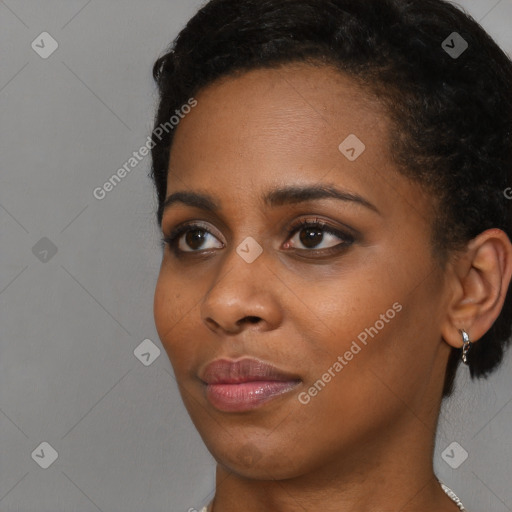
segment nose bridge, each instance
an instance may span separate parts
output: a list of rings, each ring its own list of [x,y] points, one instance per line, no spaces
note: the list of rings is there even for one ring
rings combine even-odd
[[[252,236],[246,236],[227,249],[218,275],[205,296],[201,306],[201,319],[211,327],[213,321],[215,325],[230,331],[238,329],[240,321],[245,318],[252,320],[256,317],[270,323],[276,322],[278,317],[278,305],[272,292],[270,279],[266,281],[261,278],[265,273],[265,253],[262,246]]]
[[[224,287],[235,287],[234,291],[239,297],[248,295],[256,289],[260,289],[258,276],[261,277],[264,266],[264,251],[262,245],[259,244],[256,239],[250,236],[237,240],[234,245],[226,250],[219,274],[209,291],[208,296]]]
[[[239,207],[230,209],[228,214],[232,219],[236,219],[233,225],[234,231],[230,246],[225,249],[224,258],[221,275],[234,272],[245,273],[250,277],[255,268],[260,268],[265,258],[261,233],[268,229],[266,216],[251,199],[251,204],[243,201],[241,197],[238,197],[238,192],[234,192],[236,198],[237,196]]]

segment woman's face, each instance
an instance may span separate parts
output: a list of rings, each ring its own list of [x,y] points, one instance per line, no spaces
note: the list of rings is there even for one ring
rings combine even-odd
[[[388,447],[432,437],[449,348],[439,334],[446,303],[444,274],[431,255],[432,198],[397,172],[392,162],[390,125],[382,107],[350,79],[330,68],[296,64],[274,69],[256,70],[209,85],[196,96],[197,104],[177,126],[170,159],[167,195],[187,193],[170,201],[163,215],[162,229],[165,236],[184,223],[196,225],[176,238],[174,247],[166,246],[155,292],[154,311],[157,331],[170,359],[188,412],[204,441],[221,465],[239,474],[257,478],[291,478],[328,465],[353,464],[367,453],[374,460]]]

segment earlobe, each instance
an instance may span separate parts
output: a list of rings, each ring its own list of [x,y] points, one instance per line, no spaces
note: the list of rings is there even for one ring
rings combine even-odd
[[[491,229],[483,232],[475,238],[471,240],[463,257],[454,261],[450,278],[452,282],[452,295],[448,303],[446,320],[442,328],[442,336],[449,345],[458,348],[462,348],[464,339],[461,333],[462,329],[469,335],[469,339],[474,342],[481,338],[491,327],[501,312],[512,276],[512,245],[506,233],[498,229]]]

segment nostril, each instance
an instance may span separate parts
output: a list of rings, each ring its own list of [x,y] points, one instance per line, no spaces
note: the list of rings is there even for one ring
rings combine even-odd
[[[244,321],[247,321],[251,323],[256,323],[260,321],[260,318],[256,316],[248,316],[246,317],[236,323],[240,323]]]

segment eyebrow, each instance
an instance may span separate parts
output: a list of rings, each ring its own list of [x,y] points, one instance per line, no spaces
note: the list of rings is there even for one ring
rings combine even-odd
[[[381,215],[378,209],[371,203],[360,195],[346,191],[341,190],[331,185],[315,185],[311,186],[291,186],[275,188],[271,190],[262,196],[262,200],[264,204],[270,207],[280,206],[286,204],[294,204],[319,199],[332,198],[343,201],[357,203]],[[215,213],[220,210],[220,206],[213,197],[207,194],[187,191],[180,191],[172,194],[165,199],[161,209],[164,211],[173,204],[180,203]]]

